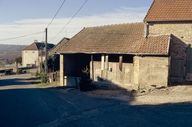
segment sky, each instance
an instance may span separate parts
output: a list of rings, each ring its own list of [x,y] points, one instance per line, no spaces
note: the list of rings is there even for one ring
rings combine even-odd
[[[57,44],[63,37],[67,37],[71,38],[72,37],[85,27],[100,26],[105,25],[127,23],[138,22],[142,22],[144,17],[152,2],[152,0],[89,0],[84,7],[73,20],[71,20],[70,24],[66,24],[70,21],[72,15],[76,12],[85,0],[66,0],[62,8],[57,16],[53,22],[48,29],[48,41],[52,43]],[[43,32],[46,27],[51,20],[54,15],[61,4],[63,0],[0,0],[0,44],[9,44],[26,45],[31,44],[35,40],[42,41],[45,39],[45,35]],[[42,32],[42,33],[37,34],[21,38],[10,40],[5,40],[3,39],[11,38],[19,36],[27,35],[28,34],[35,33],[38,32]]]

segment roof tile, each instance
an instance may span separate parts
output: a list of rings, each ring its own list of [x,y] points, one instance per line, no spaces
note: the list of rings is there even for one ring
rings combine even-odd
[[[192,0],[154,0],[154,1],[149,10],[144,20],[146,22],[163,21],[192,21]]]
[[[169,36],[161,36],[144,38],[144,24],[142,23],[134,23],[132,24],[125,24],[106,26],[98,27],[86,28],[76,35],[70,40],[66,43],[63,43],[57,51],[59,53],[91,53],[89,54],[98,53],[106,53],[131,54],[139,54],[160,55],[168,55]]]

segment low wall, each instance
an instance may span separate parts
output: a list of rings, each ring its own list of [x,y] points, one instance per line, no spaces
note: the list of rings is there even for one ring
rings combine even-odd
[[[123,63],[123,65],[122,72],[119,68],[119,63],[117,62],[110,62],[108,63],[109,67],[104,69],[105,70],[101,70],[101,62],[97,61],[94,61],[93,64],[94,77],[94,81],[102,81],[106,83],[112,84],[117,87],[129,89],[147,88],[152,86],[159,87],[167,87],[169,79],[169,58],[167,57],[141,57],[135,56],[134,59],[133,63]],[[92,74],[92,70],[91,72],[90,74]]]
[[[167,87],[168,83],[169,73],[169,58],[167,57],[134,57],[134,82],[135,86],[138,86],[138,88],[146,88],[151,86],[162,87]]]
[[[109,62],[108,64],[108,68],[106,68],[103,70],[101,70],[101,62],[94,61],[93,63],[94,77],[94,81],[101,81],[101,80],[107,83],[112,84],[113,84],[113,87],[127,88],[133,86],[130,84],[133,84],[133,64],[131,63],[123,63],[123,65],[122,72],[119,68],[119,63],[115,62]],[[91,72],[90,74],[92,74],[92,70]],[[93,69],[89,69],[91,70]]]

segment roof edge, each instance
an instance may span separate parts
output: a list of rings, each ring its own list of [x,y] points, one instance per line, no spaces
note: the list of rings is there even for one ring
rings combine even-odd
[[[168,53],[164,54],[166,53],[122,53],[118,52],[120,53],[108,52],[58,52],[58,54],[118,54],[133,55],[144,55],[159,56],[168,56]]]
[[[151,10],[155,2],[155,0],[153,0],[153,1],[150,7],[147,12],[146,16],[144,18],[143,22],[145,22],[146,24],[147,20],[146,19],[149,14],[149,13]]]
[[[144,23],[153,23],[156,22],[154,23],[159,22],[165,22],[163,23],[170,22],[192,22],[192,19],[188,20],[184,19],[186,20],[149,20]]]
[[[84,27],[84,29],[93,28],[98,28],[107,27],[114,26],[123,25],[127,25],[140,24],[145,24],[142,22],[133,22],[129,23],[124,23],[114,24],[102,25],[98,26]]]

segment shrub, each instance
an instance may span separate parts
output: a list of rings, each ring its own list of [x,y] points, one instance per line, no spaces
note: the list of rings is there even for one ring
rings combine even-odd
[[[40,73],[40,77],[41,83],[47,83],[48,81],[48,77],[45,73],[41,72],[43,73]]]
[[[44,73],[46,72],[40,72],[40,73],[37,71],[36,70],[35,77],[39,79],[40,79],[41,83],[47,83],[48,81],[48,76]]]

